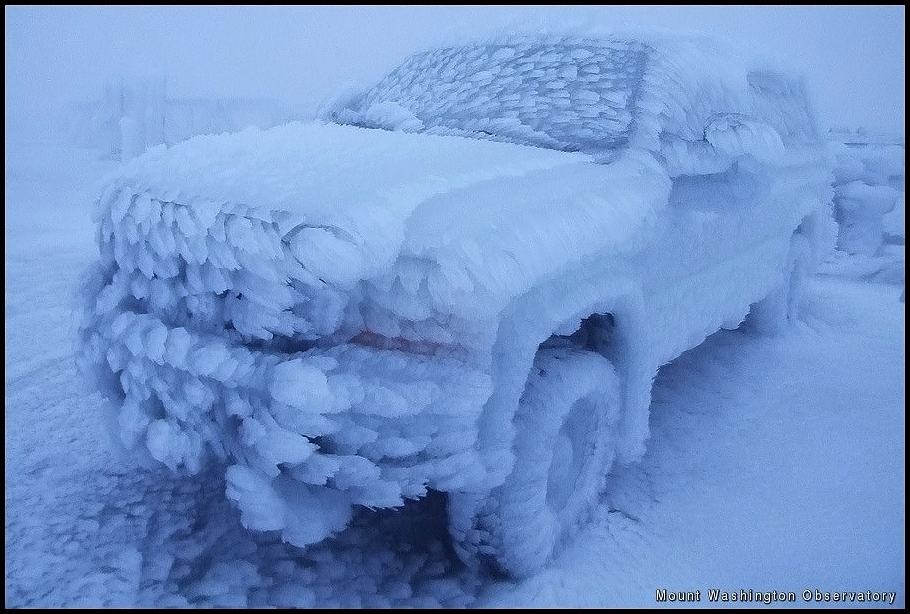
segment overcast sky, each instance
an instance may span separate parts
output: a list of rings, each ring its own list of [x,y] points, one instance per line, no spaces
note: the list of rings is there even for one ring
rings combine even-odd
[[[375,79],[413,51],[464,32],[475,33],[524,21],[535,24],[570,21],[608,27],[648,26],[699,32],[731,40],[779,56],[808,77],[822,121],[828,125],[865,126],[904,132],[904,7],[566,7],[449,7],[118,7],[6,7],[6,98],[7,120],[73,99],[98,97],[105,79],[115,74],[166,75],[171,96],[236,97],[271,97],[310,109],[347,82]]]

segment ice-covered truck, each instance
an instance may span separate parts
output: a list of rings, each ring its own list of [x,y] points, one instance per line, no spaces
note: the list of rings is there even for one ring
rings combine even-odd
[[[88,281],[80,337],[80,364],[114,400],[109,420],[118,440],[137,457],[191,474],[212,462],[226,471],[226,491],[249,529],[277,532],[292,545],[307,546],[345,528],[355,507],[390,508],[435,491],[447,493],[451,538],[459,556],[520,577],[538,570],[587,516],[613,464],[639,459],[647,436],[651,382],[659,368],[721,328],[780,329],[796,312],[802,280],[833,239],[829,162],[800,80],[747,63],[701,39],[531,35],[450,46],[415,55],[372,87],[336,98],[315,122],[194,139],[170,148],[155,148],[125,166],[99,198],[97,218],[100,259]]]

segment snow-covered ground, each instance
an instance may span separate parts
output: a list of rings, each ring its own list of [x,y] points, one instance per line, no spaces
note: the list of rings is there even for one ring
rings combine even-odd
[[[803,590],[896,592],[895,607],[904,605],[904,419],[905,319],[900,286],[835,273],[813,279],[803,320],[785,336],[759,339],[739,330],[719,332],[660,371],[655,387],[648,452],[640,464],[616,472],[590,525],[543,573],[519,583],[477,576],[458,563],[445,540],[444,507],[437,496],[397,511],[361,515],[338,537],[303,552],[268,534],[247,532],[225,497],[222,473],[175,479],[164,469],[141,469],[114,454],[103,435],[100,394],[87,390],[75,369],[73,305],[82,270],[97,257],[90,212],[99,177],[113,166],[90,151],[6,142],[6,464],[6,606],[119,605],[417,605],[590,606],[654,605],[655,590],[701,591],[704,605],[708,589],[796,592],[801,606]]]

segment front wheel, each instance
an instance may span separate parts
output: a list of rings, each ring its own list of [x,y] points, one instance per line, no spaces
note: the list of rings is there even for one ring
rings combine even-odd
[[[539,351],[515,416],[514,467],[507,480],[481,501],[471,499],[471,495],[450,494],[450,511],[456,548],[460,555],[486,561],[495,569],[513,577],[523,577],[539,571],[578,526],[586,521],[597,500],[614,455],[614,429],[620,404],[618,379],[611,364],[599,354],[574,348],[548,348]]]

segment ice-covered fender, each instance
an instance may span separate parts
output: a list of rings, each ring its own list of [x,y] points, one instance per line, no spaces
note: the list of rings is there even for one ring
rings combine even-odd
[[[610,264],[586,262],[578,265],[575,270],[529,292],[512,303],[503,313],[492,352],[492,373],[494,392],[486,404],[480,418],[478,447],[488,472],[486,483],[478,485],[478,490],[492,488],[504,481],[511,471],[513,460],[511,448],[515,433],[512,421],[539,345],[552,335],[567,333],[577,329],[583,319],[595,313],[611,313],[617,323],[615,340],[605,354],[613,363],[623,383],[623,407],[621,411],[618,459],[622,461],[634,459],[642,449],[647,433],[647,412],[652,372],[643,362],[643,356],[637,356],[634,341],[644,328],[641,287],[631,276],[620,271],[604,271]]]
[[[644,338],[645,325],[641,284],[630,265],[631,259],[654,241],[665,220],[661,214],[669,200],[671,182],[665,170],[648,151],[632,151],[625,154],[640,170],[636,181],[647,181],[654,189],[650,196],[654,201],[650,214],[642,217],[632,233],[617,245],[607,245],[550,274],[545,280],[513,298],[499,313],[499,324],[491,351],[491,374],[494,392],[485,405],[479,421],[477,446],[488,473],[484,481],[476,487],[477,491],[495,487],[509,475],[513,462],[511,447],[514,434],[512,420],[539,345],[551,336],[576,329],[581,320],[595,313],[612,313],[617,322],[617,340],[607,357],[613,361],[624,387],[617,458],[621,462],[636,460],[643,451],[647,432],[650,386],[656,367],[646,364],[648,357],[635,339]]]

